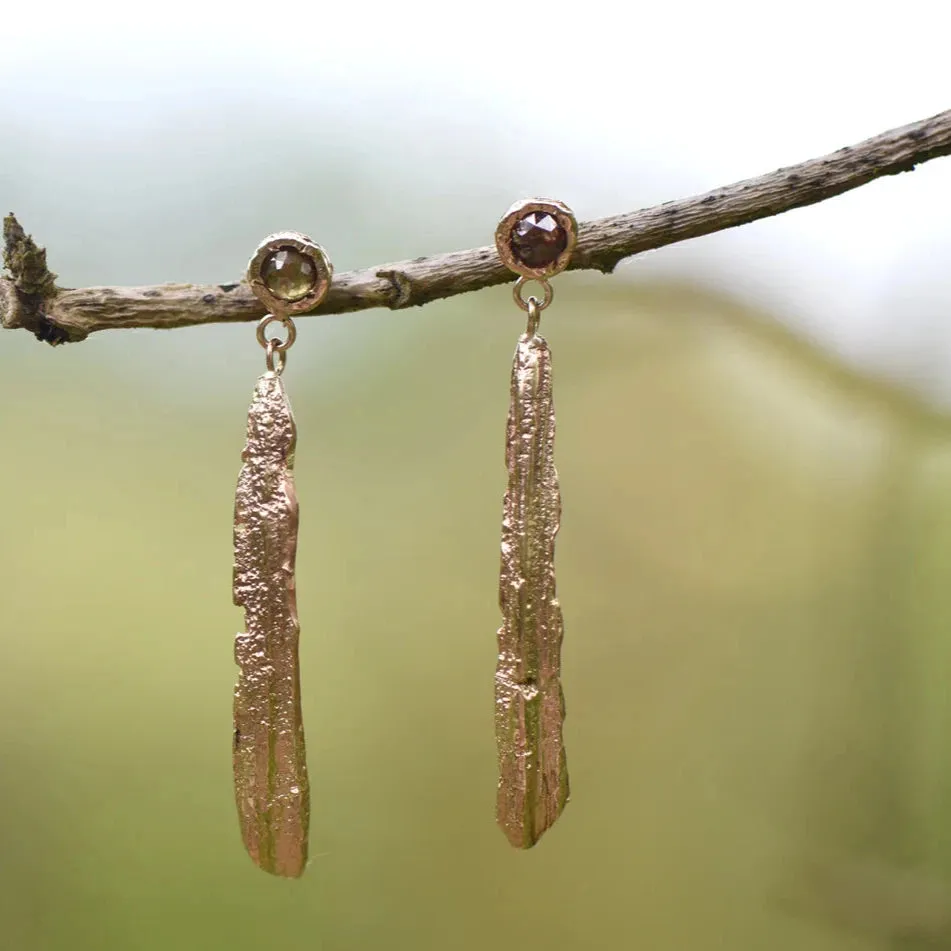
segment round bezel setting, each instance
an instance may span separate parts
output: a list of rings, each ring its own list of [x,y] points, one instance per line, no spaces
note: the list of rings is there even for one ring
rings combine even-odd
[[[540,199],[526,199],[514,203],[500,221],[495,234],[497,250],[502,261],[510,270],[524,277],[538,279],[546,279],[564,270],[568,265],[577,241],[577,222],[570,208],[560,201]],[[564,234],[564,246],[553,260],[541,266],[531,266],[520,257],[517,247],[513,246],[517,228],[524,219],[535,213],[550,216]]]
[[[324,249],[307,236],[297,232],[280,232],[268,236],[258,247],[247,268],[247,280],[253,292],[270,313],[284,315],[304,313],[315,309],[325,296],[331,285],[333,270],[332,265]],[[311,287],[299,296],[289,299],[274,293],[267,283],[266,266],[281,252],[299,254],[306,258],[314,270],[314,279]]]

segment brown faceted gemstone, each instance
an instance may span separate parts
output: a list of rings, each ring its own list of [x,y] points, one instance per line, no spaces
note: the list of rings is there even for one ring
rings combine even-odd
[[[306,297],[316,285],[318,276],[316,266],[311,258],[293,247],[285,247],[269,254],[261,266],[261,278],[270,293],[281,300],[292,302]]]
[[[566,231],[551,214],[541,211],[530,213],[517,222],[512,232],[510,243],[512,251],[518,260],[528,268],[544,268],[554,263],[567,246],[568,236]]]

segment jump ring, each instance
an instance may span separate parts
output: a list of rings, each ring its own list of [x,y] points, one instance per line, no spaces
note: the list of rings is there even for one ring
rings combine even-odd
[[[258,322],[256,334],[259,344],[268,351],[272,348],[279,352],[285,351],[293,345],[296,339],[296,327],[291,317],[268,314]],[[276,337],[266,338],[266,330],[273,323],[279,323],[287,330],[287,337],[283,341]]]
[[[287,342],[282,343],[276,338],[271,338],[267,341],[266,348],[266,364],[268,371],[281,375],[286,365],[286,358]]]
[[[553,288],[547,280],[542,279],[530,278],[523,276],[518,278],[513,287],[513,297],[520,308],[524,311],[528,312],[530,307],[530,301],[535,300],[535,306],[539,312],[543,310],[549,306],[553,300],[554,292]],[[521,295],[525,284],[533,280],[540,284],[544,291],[544,297],[540,303],[533,295],[527,300]]]

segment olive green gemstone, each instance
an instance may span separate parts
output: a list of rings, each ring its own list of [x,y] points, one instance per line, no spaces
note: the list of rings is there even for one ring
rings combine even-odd
[[[269,254],[261,266],[261,279],[270,293],[283,301],[292,302],[306,297],[315,287],[318,277],[316,265],[311,258],[295,248],[283,248]]]

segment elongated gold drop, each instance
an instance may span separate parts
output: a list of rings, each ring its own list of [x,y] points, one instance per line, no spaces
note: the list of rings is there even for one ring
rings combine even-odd
[[[563,619],[555,588],[554,547],[560,519],[560,494],[554,460],[555,417],[552,396],[551,357],[546,341],[535,333],[521,336],[514,357],[506,445],[508,485],[503,504],[500,593],[503,622],[498,632],[498,661],[495,684],[496,729],[499,763],[497,820],[513,846],[531,848],[560,815],[569,797],[567,765],[562,735],[564,702],[560,678]]]
[[[328,292],[333,271],[324,251],[307,236],[291,231],[269,236],[258,248],[248,267],[248,279],[254,293],[271,312],[258,323],[257,339],[266,352],[267,371],[257,382],[248,415],[247,436],[235,501],[233,595],[235,604],[245,610],[245,630],[235,638],[235,658],[240,671],[234,694],[233,770],[236,802],[243,841],[253,861],[266,872],[287,877],[300,877],[307,865],[310,798],[301,703],[295,570],[298,535],[298,508],[293,472],[297,430],[282,380],[287,354],[297,336],[291,314],[314,309]],[[286,338],[268,336],[268,329],[276,324],[284,329]]]
[[[516,302],[529,318],[527,330],[518,341],[513,362],[505,454],[508,479],[503,505],[499,599],[503,622],[498,631],[498,657],[495,680],[495,720],[498,760],[497,821],[513,847],[531,848],[560,815],[569,799],[569,784],[562,730],[565,710],[561,679],[562,611],[556,595],[554,555],[561,514],[561,499],[554,459],[555,416],[552,392],[551,354],[545,339],[538,334],[539,319],[554,297],[548,278],[567,267],[577,240],[577,223],[570,209],[559,201],[531,199],[514,203],[496,228],[496,248],[503,263],[520,276],[512,291]],[[526,281],[538,281],[543,291],[542,299],[522,296]]]
[[[307,860],[310,803],[301,702],[298,652],[299,626],[296,601],[295,566],[298,530],[298,506],[292,472],[296,439],[295,423],[280,376],[269,370],[257,382],[249,412],[247,441],[236,493],[234,540],[234,602],[245,610],[245,632],[236,636],[235,659],[240,671],[234,697],[234,742],[233,759],[236,800],[244,844],[255,863],[270,873],[295,878],[303,873]]]

